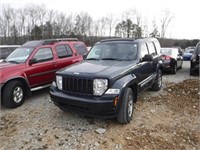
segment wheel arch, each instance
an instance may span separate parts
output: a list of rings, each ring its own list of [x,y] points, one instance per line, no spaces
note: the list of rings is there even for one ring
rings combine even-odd
[[[116,82],[115,83],[112,87],[112,88],[116,88],[120,89],[119,100],[117,107],[117,110],[119,110],[123,100],[126,88],[131,88],[134,95],[134,102],[136,102],[138,94],[138,82],[137,78],[134,74],[130,74],[120,79]]]
[[[14,81],[19,81],[23,83],[24,87],[26,93],[24,93],[29,95],[31,93],[29,84],[25,78],[21,77],[14,77],[16,78],[12,78],[6,81],[1,88],[1,93],[2,93],[4,89],[7,84],[8,83]],[[1,95],[2,97],[2,94]]]

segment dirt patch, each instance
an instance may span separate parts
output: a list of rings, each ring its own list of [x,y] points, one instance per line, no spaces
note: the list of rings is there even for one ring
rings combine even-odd
[[[3,110],[4,112],[0,119],[0,144],[1,150],[25,149],[48,149],[52,150],[56,149],[60,150],[71,149],[96,150],[104,149],[121,150],[125,149],[138,150],[153,150],[157,149],[178,150],[198,150],[200,147],[200,115],[198,111],[199,109],[199,79],[190,79],[176,83],[166,82],[164,87],[160,92],[147,91],[144,95],[140,97],[135,105],[134,115],[131,123],[124,125],[117,123],[116,119],[107,120],[103,120],[88,118],[69,112],[64,112],[58,109],[49,99],[48,92],[42,92],[43,97],[36,101],[40,96],[36,95],[24,105],[16,109],[8,110]],[[97,128],[102,128],[106,129],[106,132],[102,134],[96,132]]]

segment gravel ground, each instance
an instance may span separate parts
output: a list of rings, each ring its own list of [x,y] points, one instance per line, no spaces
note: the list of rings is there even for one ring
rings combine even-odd
[[[33,95],[25,101],[24,105],[15,109],[9,109],[1,108],[0,133],[0,150],[14,150],[18,149],[29,150],[41,150],[45,149],[54,150],[76,150],[97,150],[101,149],[112,150],[128,149],[135,150],[161,150],[165,149],[172,150],[200,150],[200,126],[199,77],[189,76],[189,62],[184,62],[182,70],[178,70],[177,75],[165,74],[163,76],[163,86],[162,90],[158,92],[154,92],[150,90],[145,92],[139,97],[135,107],[133,121],[127,125],[120,125],[115,119],[107,120],[103,120],[84,117],[73,112],[63,112],[52,103],[49,98],[48,89],[41,90],[33,93]]]

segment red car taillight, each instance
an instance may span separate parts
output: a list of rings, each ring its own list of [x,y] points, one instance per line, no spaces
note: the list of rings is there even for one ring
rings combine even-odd
[[[162,59],[166,60],[170,60],[172,58],[169,56],[162,56]]]

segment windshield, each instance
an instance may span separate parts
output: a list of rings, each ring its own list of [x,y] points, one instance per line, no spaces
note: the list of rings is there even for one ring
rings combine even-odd
[[[135,60],[137,55],[137,44],[129,43],[102,43],[94,46],[90,51],[86,59],[89,60]]]
[[[161,54],[164,55],[168,55],[166,56],[172,55],[172,50],[170,49],[161,49]]]
[[[18,48],[11,53],[5,60],[7,62],[23,63],[25,62],[28,57],[29,57],[31,53],[34,49],[35,48],[25,48],[21,47],[19,48]]]

